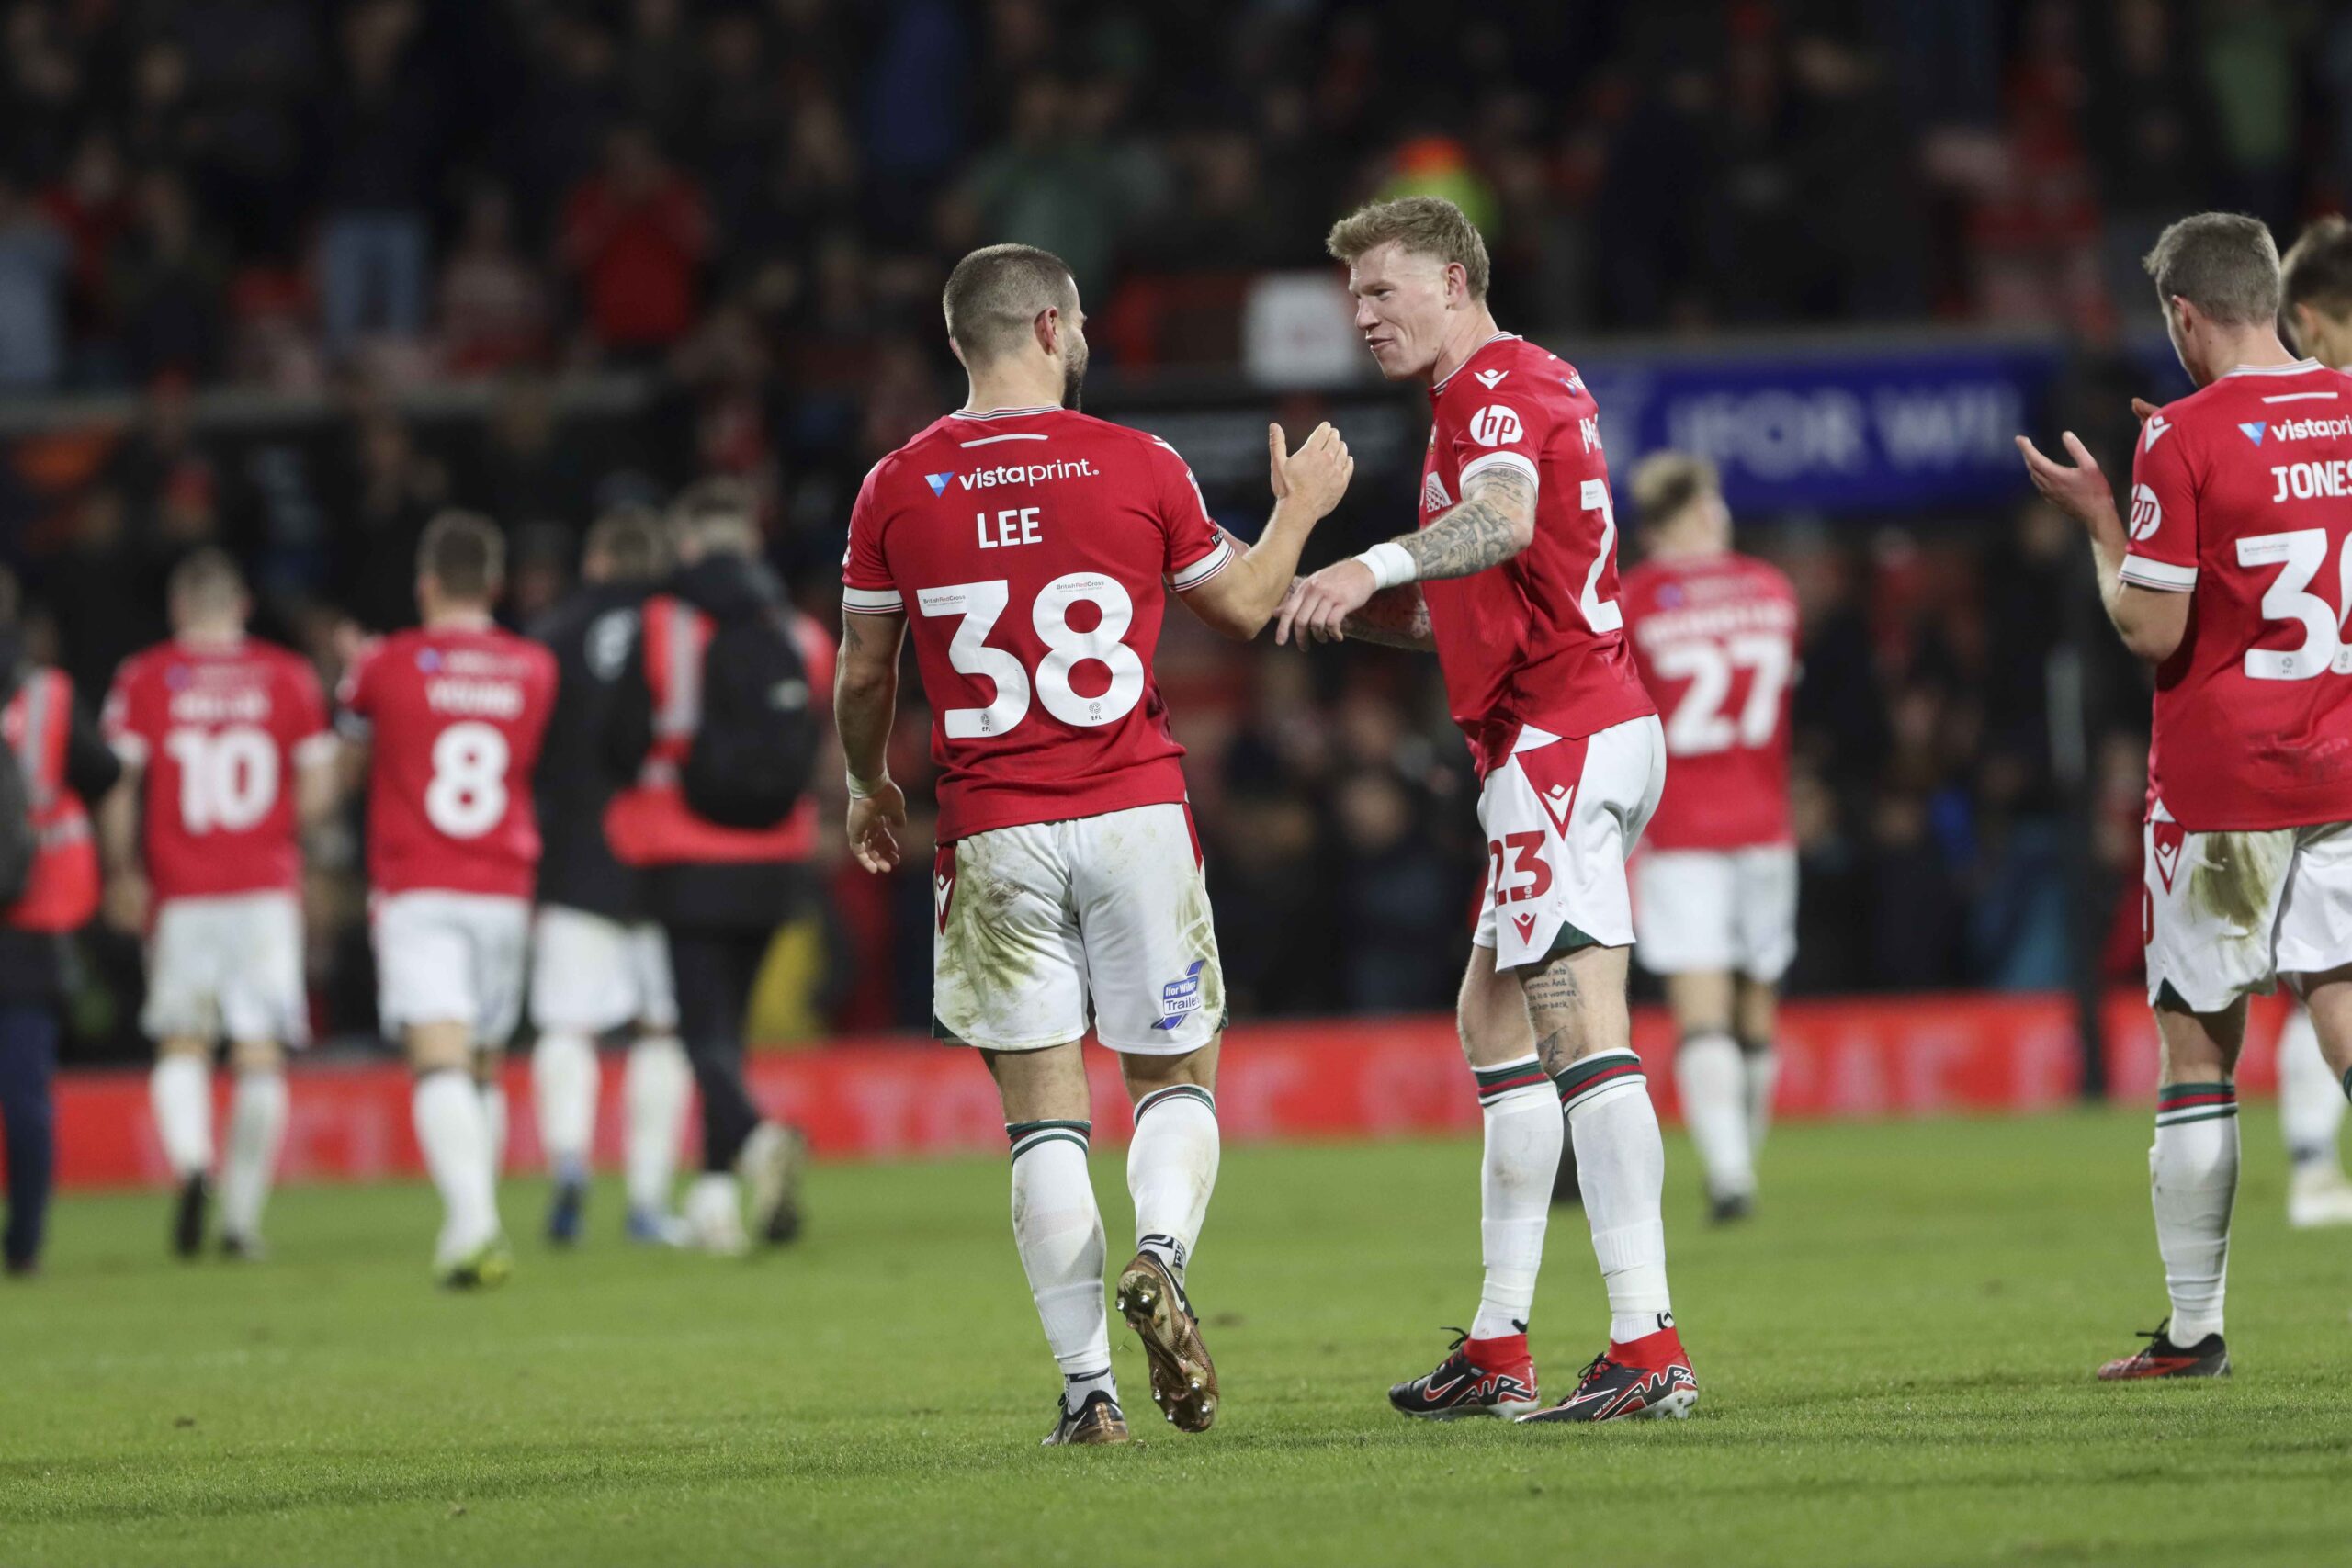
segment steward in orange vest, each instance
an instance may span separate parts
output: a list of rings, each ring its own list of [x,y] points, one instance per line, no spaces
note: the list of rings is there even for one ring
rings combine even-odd
[[[701,1090],[706,1171],[688,1191],[683,1216],[695,1243],[711,1251],[741,1251],[753,1236],[773,1244],[791,1240],[800,1223],[797,1189],[806,1140],[754,1103],[742,1075],[745,1026],[752,990],[776,928],[814,905],[819,891],[808,862],[816,847],[816,805],[804,792],[782,817],[762,826],[728,826],[697,812],[687,800],[695,773],[695,741],[724,694],[741,702],[744,669],[759,666],[755,692],[779,694],[769,731],[736,714],[733,729],[713,730],[713,740],[739,729],[808,738],[812,694],[831,687],[832,641],[790,607],[775,577],[759,558],[760,536],[750,496],[733,480],[708,480],[688,491],[673,510],[681,569],[642,607],[639,634],[615,684],[605,732],[607,761],[627,783],[605,811],[605,833],[616,860],[644,871],[647,910],[667,933],[683,1041]],[[763,660],[748,658],[738,667],[705,658],[716,637],[746,655],[766,651],[787,669],[772,680]],[[812,747],[794,754],[806,769]]]
[[[122,771],[90,713],[76,702],[71,682],[62,672],[24,663],[18,637],[10,629],[0,632],[0,680],[8,694],[0,714],[0,739],[13,755],[21,781],[32,850],[29,869],[17,897],[0,912],[0,1121],[5,1122],[8,1210],[0,1252],[9,1274],[30,1274],[37,1269],[55,1165],[51,1087],[55,1068],[63,997],[62,935],[87,922],[97,908],[101,885],[89,806],[114,787]],[[0,626],[13,620],[15,583],[0,582]]]

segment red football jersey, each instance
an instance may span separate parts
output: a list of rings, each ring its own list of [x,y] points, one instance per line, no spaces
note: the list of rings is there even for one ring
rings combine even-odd
[[[1573,367],[1512,333],[1498,333],[1431,389],[1433,424],[1425,463],[1420,509],[1422,527],[1460,502],[1465,479],[1496,466],[1516,468],[1537,482],[1533,541],[1513,559],[1466,577],[1421,583],[1453,715],[1469,740],[1482,775],[1509,757],[1521,727],[1532,726],[1564,738],[1583,736],[1655,712],[1624,642],[1616,562],[1617,532],[1595,404]]]
[[[2343,626],[2352,604],[2352,378],[2307,360],[2295,365],[2236,370],[2148,418],[2136,448],[2123,581],[2147,589],[2194,592],[2188,632],[2178,650],[2156,671],[2148,805],[2194,831],[2264,829],[2352,821],[2352,649]]]
[[[299,889],[301,870],[295,785],[299,768],[323,761],[334,744],[319,681],[309,662],[289,650],[254,638],[227,643],[164,642],[131,657],[119,667],[107,700],[102,724],[111,744],[127,763],[145,770],[141,802],[145,869],[156,900]]]
[[[1622,601],[1637,667],[1661,714],[1669,764],[1663,797],[1645,834],[1645,844],[1667,850],[1729,850],[1791,842],[1789,795],[1792,693],[1797,664],[1798,612],[1793,586],[1781,571],[1763,561],[1728,551],[1710,557],[1645,560],[1626,574]]]
[[[1074,412],[1052,408],[953,414],[934,423],[869,472],[854,505],[843,574],[845,611],[908,615],[924,690],[933,711],[942,843],[1000,827],[1082,818],[1185,798],[1181,756],[1151,669],[1167,595],[1205,582],[1233,558],[1182,457],[1158,438]]]
[[[548,648],[493,627],[403,630],[379,640],[349,669],[339,694],[345,715],[366,728],[372,739],[368,827],[370,881],[378,893],[430,889],[530,897],[541,849],[533,797],[533,776],[557,684],[557,665]]]

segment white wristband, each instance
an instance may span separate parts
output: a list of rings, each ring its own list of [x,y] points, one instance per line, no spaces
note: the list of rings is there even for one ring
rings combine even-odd
[[[1385,590],[1412,582],[1418,579],[1418,567],[1410,554],[1399,544],[1390,541],[1376,545],[1352,558],[1367,567],[1373,573],[1377,590]]]
[[[886,772],[879,780],[863,781],[853,773],[844,773],[848,795],[852,801],[869,798],[878,793],[881,788],[889,782]]]

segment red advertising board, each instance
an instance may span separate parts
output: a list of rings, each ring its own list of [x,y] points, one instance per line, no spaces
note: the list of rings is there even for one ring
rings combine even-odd
[[[2069,998],[2037,994],[1792,1002],[1782,1010],[1778,1110],[1784,1118],[1873,1118],[2030,1111],[2063,1105],[2077,1097],[2080,1064]],[[1464,1132],[1479,1124],[1476,1102],[1449,1017],[1420,1015],[1239,1026],[1227,1034],[1218,1094],[1220,1122],[1229,1140],[1377,1137]],[[808,1130],[819,1154],[843,1160],[917,1157],[1001,1149],[1004,1136],[993,1086],[973,1053],[916,1038],[866,1037],[808,1049],[755,1054],[753,1089],[770,1108]],[[390,1062],[297,1066],[284,1166],[288,1180],[368,1179],[419,1172],[405,1071]],[[147,1106],[144,1074],[125,1071],[65,1074],[57,1085],[61,1178],[70,1187],[161,1184],[167,1175]],[[2152,1100],[2157,1070],[2153,1022],[2142,998],[2120,993],[2106,1006],[2109,1092],[2118,1101]],[[1663,1115],[1674,1112],[1671,1024],[1661,1011],[1637,1010],[1634,1043],[1651,1067],[1649,1088]],[[2239,1083],[2257,1092],[2275,1084],[2272,1049],[2284,1004],[2257,1000]],[[1130,1125],[1114,1059],[1090,1050],[1098,1142],[1122,1142]],[[514,1132],[509,1163],[532,1169],[538,1159],[525,1062],[507,1068]],[[618,1159],[618,1071],[608,1071],[596,1142],[601,1159]]]

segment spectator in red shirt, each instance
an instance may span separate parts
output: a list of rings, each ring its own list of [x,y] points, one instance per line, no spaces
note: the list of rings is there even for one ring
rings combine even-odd
[[[567,201],[560,248],[561,259],[578,276],[591,334],[603,348],[639,352],[660,349],[684,336],[695,320],[699,266],[710,245],[710,229],[702,195],[692,180],[670,167],[644,128],[627,125],[607,137],[603,171],[576,186]]]

